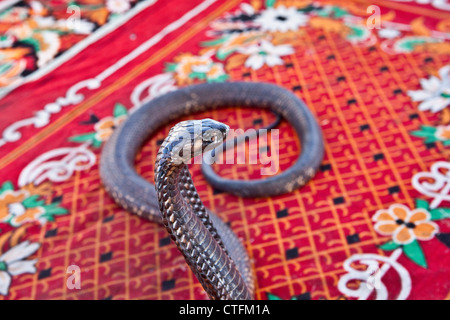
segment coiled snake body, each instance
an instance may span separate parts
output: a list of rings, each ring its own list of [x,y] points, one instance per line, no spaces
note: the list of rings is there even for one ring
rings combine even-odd
[[[186,164],[175,161],[173,155],[174,147],[180,147],[179,130],[190,132],[191,138],[188,142],[192,148],[193,155],[201,153],[206,149],[221,144],[222,140],[215,136],[209,140],[198,136],[194,129],[195,125],[200,126],[202,131],[215,130],[226,136],[228,126],[209,119],[203,120],[184,121],[175,126],[161,145],[155,165],[156,188],[138,174],[134,168],[134,161],[137,153],[147,138],[167,123],[189,114],[217,108],[233,106],[265,108],[273,111],[288,120],[300,138],[302,152],[294,165],[280,174],[261,180],[236,181],[217,176],[204,162],[202,167],[206,180],[216,188],[241,196],[250,197],[263,197],[287,193],[300,187],[315,175],[324,154],[323,138],[320,128],[305,104],[289,91],[274,85],[263,83],[232,82],[234,83],[202,84],[183,88],[156,98],[145,104],[129,116],[127,120],[118,128],[107,142],[102,152],[100,163],[100,174],[105,188],[118,204],[127,210],[152,221],[163,223],[211,299],[253,299],[254,285],[250,261],[245,249],[233,232],[221,219],[204,207],[196,191]],[[202,140],[200,144],[194,142]]]

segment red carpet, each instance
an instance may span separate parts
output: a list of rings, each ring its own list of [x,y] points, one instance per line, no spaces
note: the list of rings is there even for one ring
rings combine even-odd
[[[285,87],[304,100],[318,119],[324,133],[326,154],[319,173],[305,187],[283,196],[261,199],[243,199],[213,190],[203,179],[198,165],[191,166],[192,175],[204,204],[227,221],[245,245],[253,261],[257,299],[450,299],[450,211],[448,147],[450,143],[450,7],[436,2],[425,5],[414,2],[376,1],[381,16],[367,14],[367,7],[375,1],[310,1],[306,0],[228,1],[203,0],[181,1],[80,0],[20,1],[0,1],[0,299],[204,299],[208,298],[162,227],[134,216],[115,205],[101,186],[97,165],[103,143],[131,110],[152,97],[191,83],[230,81],[266,81]],[[233,128],[263,127],[274,120],[272,113],[251,109],[229,109],[194,115],[188,119],[208,117],[227,123]],[[280,123],[279,167],[284,170],[294,162],[301,147],[287,121]],[[153,162],[160,142],[168,132],[170,125],[149,140],[137,160],[138,172],[153,182]],[[259,165],[221,165],[216,168],[222,176],[237,179],[259,178]]]

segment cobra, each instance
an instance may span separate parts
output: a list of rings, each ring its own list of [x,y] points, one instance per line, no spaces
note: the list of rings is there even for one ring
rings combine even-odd
[[[254,281],[250,259],[243,245],[229,227],[219,217],[204,206],[196,190],[186,164],[173,161],[173,148],[180,139],[178,134],[184,129],[192,133],[189,141],[194,155],[221,144],[227,132],[227,126],[209,119],[182,122],[173,128],[162,144],[155,165],[155,175],[156,187],[139,175],[134,168],[135,157],[146,140],[163,126],[184,116],[204,111],[233,106],[260,108],[269,109],[287,120],[300,138],[301,152],[293,165],[279,174],[260,180],[231,180],[219,176],[203,161],[202,170],[207,181],[216,188],[242,197],[265,197],[287,193],[299,188],[308,182],[316,174],[324,154],[324,146],[322,133],[314,117],[304,103],[288,90],[268,83],[232,82],[228,83],[201,84],[185,87],[158,97],[143,105],[128,117],[124,123],[117,128],[102,150],[100,162],[100,175],[105,188],[118,204],[130,212],[152,221],[164,224],[188,264],[211,299],[254,299]],[[188,130],[196,124],[201,125],[202,131],[215,130],[222,133],[195,146],[196,139],[195,130]]]

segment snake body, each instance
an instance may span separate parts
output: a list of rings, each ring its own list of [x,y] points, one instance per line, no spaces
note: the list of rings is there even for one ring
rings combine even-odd
[[[280,174],[261,180],[236,181],[223,178],[215,174],[210,167],[202,166],[206,179],[214,187],[243,197],[264,197],[290,192],[302,186],[315,175],[323,157],[324,149],[322,133],[314,117],[303,102],[290,92],[280,87],[265,83],[232,82],[228,83],[201,84],[182,88],[158,97],[143,105],[129,116],[127,120],[115,130],[103,149],[100,161],[100,175],[106,190],[123,209],[155,222],[163,223],[211,299],[253,299],[254,286],[250,260],[243,245],[231,230],[221,219],[204,207],[197,193],[186,165],[173,163],[171,153],[174,143],[178,138],[176,129],[172,130],[161,146],[155,167],[155,175],[156,187],[139,175],[134,168],[135,157],[146,139],[167,123],[196,112],[232,106],[264,108],[269,109],[287,119],[300,138],[302,151],[295,164]],[[223,128],[212,120],[208,120],[203,124],[207,127]],[[180,125],[188,128],[195,122],[186,121]]]

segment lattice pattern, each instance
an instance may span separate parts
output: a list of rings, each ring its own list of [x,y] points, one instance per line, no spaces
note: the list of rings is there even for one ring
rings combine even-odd
[[[300,40],[303,47],[282,66],[265,67],[257,71],[241,68],[230,70],[230,78],[235,80],[272,82],[292,90],[308,104],[322,127],[326,142],[326,155],[319,173],[307,186],[290,194],[267,199],[243,199],[215,191],[204,181],[198,165],[193,165],[190,170],[204,204],[228,222],[244,243],[254,263],[254,272],[257,276],[256,299],[265,299],[267,291],[287,299],[291,297],[337,299],[341,294],[336,287],[339,276],[343,274],[342,262],[355,253],[385,253],[376,246],[388,240],[375,232],[371,216],[377,210],[399,202],[414,208],[414,199],[418,195],[411,185],[411,176],[420,171],[427,171],[431,164],[443,159],[441,143],[428,145],[408,134],[420,124],[433,124],[437,119],[436,114],[417,112],[417,107],[405,93],[412,88],[417,88],[419,79],[449,63],[450,56],[424,53],[388,55],[377,47],[358,47],[349,43],[337,35],[308,27]],[[206,295],[163,228],[131,215],[116,206],[101,188],[97,165],[87,171],[75,173],[71,179],[53,186],[56,195],[63,195],[62,206],[70,210],[70,215],[58,217],[56,222],[30,228],[28,239],[42,243],[36,255],[38,273],[15,278],[8,298],[61,299],[206,299]],[[196,24],[180,34],[169,46],[151,55],[135,70],[120,77],[99,95],[91,97],[69,116],[59,122],[60,126],[42,130],[31,142],[57,135],[69,137],[81,121],[85,121],[91,112],[104,113],[114,99],[114,90],[120,90],[119,96],[128,96],[135,82],[127,83],[128,79],[149,77],[173,53],[186,51],[193,46],[186,41],[204,40],[204,26]],[[202,113],[194,118],[209,117],[228,124],[232,128],[247,128],[267,125],[275,119],[272,114],[258,109],[231,109]],[[288,123],[284,120],[280,126],[279,166],[284,170],[294,162],[300,149],[299,143]],[[137,169],[148,181],[153,181],[153,163],[160,143],[168,132],[169,125],[148,142],[137,159]],[[259,166],[223,165],[216,168],[222,176],[235,179],[259,178]],[[66,265],[79,265],[82,271],[82,291],[70,290],[66,287]],[[231,4],[221,6],[204,18],[205,22],[229,9]],[[14,150],[17,163],[28,142]],[[416,267],[403,256],[400,262],[411,267],[412,275]],[[157,60],[158,65],[145,70]],[[9,163],[3,161],[3,171]]]

